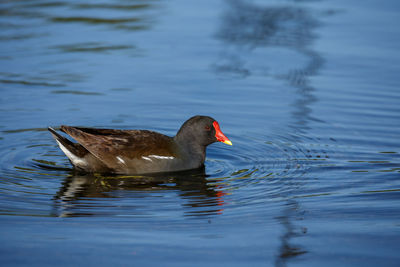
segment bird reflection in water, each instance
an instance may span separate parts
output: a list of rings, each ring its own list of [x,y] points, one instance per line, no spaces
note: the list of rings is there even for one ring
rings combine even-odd
[[[183,214],[183,216],[210,216],[222,214],[223,210],[224,202],[223,198],[225,194],[217,185],[212,185],[206,176],[204,168],[195,170],[166,174],[160,174],[141,176],[105,176],[86,174],[80,174],[72,172],[65,180],[54,198],[54,206],[53,215],[61,217],[96,216],[108,215],[109,216],[157,216],[165,210],[175,208],[177,214]],[[174,202],[177,198],[166,198],[168,191],[179,196],[181,200],[179,203]]]

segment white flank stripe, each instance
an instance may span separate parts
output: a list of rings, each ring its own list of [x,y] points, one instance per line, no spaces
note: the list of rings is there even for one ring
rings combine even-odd
[[[125,161],[119,156],[116,157],[120,163],[125,164]]]
[[[174,157],[172,156],[166,156],[152,155],[147,156],[150,157],[158,159],[174,159]]]
[[[153,162],[151,161],[153,160],[148,157],[142,156],[143,159],[147,160]]]

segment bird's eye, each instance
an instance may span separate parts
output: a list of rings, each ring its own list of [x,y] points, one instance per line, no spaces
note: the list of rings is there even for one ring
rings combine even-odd
[[[203,127],[206,129],[204,130],[210,131],[212,129],[210,128],[212,127],[208,126]]]

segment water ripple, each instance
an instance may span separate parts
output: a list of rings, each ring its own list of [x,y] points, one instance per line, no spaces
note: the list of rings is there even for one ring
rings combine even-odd
[[[332,187],[328,183],[317,189],[309,185],[313,178],[313,170],[317,169],[321,172],[325,170],[343,169],[345,163],[339,159],[343,156],[348,159],[345,149],[333,138],[322,138],[299,134],[272,134],[268,136],[240,135],[229,135],[234,144],[232,147],[217,143],[209,147],[205,169],[186,172],[154,175],[118,176],[90,175],[74,172],[69,162],[46,132],[41,128],[37,129],[10,130],[4,131],[5,141],[0,154],[3,178],[0,182],[0,187],[2,202],[0,209],[2,213],[7,214],[42,216],[133,216],[148,218],[162,216],[164,220],[174,221],[179,214],[193,218],[215,216],[223,214],[228,217],[238,217],[263,211],[272,204],[291,198],[329,194],[344,188]],[[359,168],[365,168],[366,164],[376,172],[376,165],[381,165],[381,171],[399,171],[398,164],[379,160],[361,160],[363,154],[359,154],[348,171],[355,172]],[[377,155],[399,155],[395,151],[385,151]],[[352,183],[358,188],[362,188],[359,180]],[[20,142],[6,142],[11,138]],[[52,203],[50,211],[48,203]]]
[[[244,207],[250,205],[255,206],[246,212],[256,212],[258,208],[263,208],[266,203],[276,201],[286,197],[295,188],[306,182],[305,174],[309,168],[309,162],[325,160],[319,155],[329,156],[319,147],[317,139],[305,141],[303,136],[271,136],[256,139],[244,136],[230,135],[235,144],[232,148],[219,143],[211,146],[208,151],[205,170],[152,176],[116,176],[86,175],[74,172],[66,158],[43,129],[25,129],[27,130],[7,131],[7,138],[19,136],[20,142],[3,146],[0,158],[4,178],[0,183],[3,200],[8,201],[2,208],[2,213],[27,214],[26,210],[19,207],[30,201],[36,203],[34,210],[30,209],[29,214],[53,216],[158,216],[166,210],[170,211],[167,216],[173,216],[179,213],[190,217],[213,216],[229,211],[230,216],[242,216]],[[53,202],[53,209],[48,211],[48,202]]]

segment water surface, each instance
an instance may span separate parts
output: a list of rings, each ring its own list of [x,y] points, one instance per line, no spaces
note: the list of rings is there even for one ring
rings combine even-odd
[[[29,1],[3,1],[0,5],[0,185],[1,265],[10,266],[98,265],[211,266],[226,264],[233,266],[378,266],[398,266],[400,242],[400,148],[399,35],[398,22],[400,5],[395,1],[364,1],[362,5],[352,1],[190,1]],[[186,119],[197,114],[210,115],[219,121],[223,132],[234,142],[231,148],[220,143],[209,146],[204,170],[153,176],[121,176],[87,175],[75,172],[48,132],[46,127],[64,124],[106,128],[155,130],[172,136]]]

